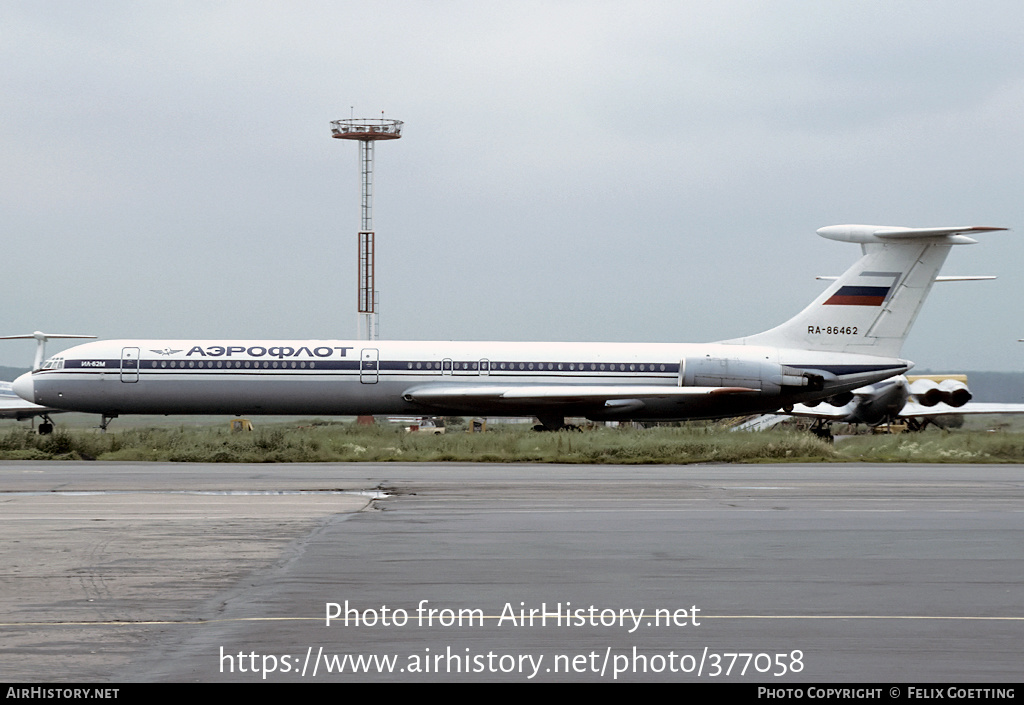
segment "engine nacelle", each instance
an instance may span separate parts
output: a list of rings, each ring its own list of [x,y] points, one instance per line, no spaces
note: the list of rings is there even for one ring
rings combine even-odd
[[[826,401],[831,405],[837,407],[843,407],[850,403],[854,399],[854,394],[850,391],[845,391],[829,397]]]
[[[931,407],[945,400],[945,394],[939,389],[939,385],[934,380],[921,378],[912,382],[910,386],[910,391],[916,402],[925,407]]]
[[[949,405],[957,408],[962,406],[972,399],[972,395],[966,384],[958,380],[952,379],[945,379],[939,383],[939,389],[943,393],[945,402]]]
[[[767,359],[759,360],[709,356],[689,358],[683,360],[682,381],[683,386],[744,387],[759,389],[767,393],[777,394],[784,388],[793,388],[811,391],[823,389],[825,380],[822,374],[802,370],[774,363]]]
[[[951,377],[937,381],[927,378],[919,378],[910,383],[910,391],[917,403],[927,407],[932,407],[941,402],[953,407],[961,407],[973,398],[967,386],[963,381]]]

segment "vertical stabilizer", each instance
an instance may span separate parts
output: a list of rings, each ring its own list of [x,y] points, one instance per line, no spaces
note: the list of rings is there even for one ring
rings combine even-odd
[[[890,357],[898,357],[904,341],[922,306],[951,247],[957,244],[971,244],[977,241],[962,234],[1006,229],[976,226],[936,228],[912,228],[864,225],[841,225],[822,228],[817,231],[822,237],[861,244],[864,255],[799,314],[779,326],[759,334],[722,342],[813,350],[856,353]]]

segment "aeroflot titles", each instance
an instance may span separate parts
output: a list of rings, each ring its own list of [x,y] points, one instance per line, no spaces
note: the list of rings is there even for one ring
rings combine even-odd
[[[245,354],[252,357],[272,356],[281,359],[288,357],[300,357],[304,352],[306,356],[311,357],[315,356],[324,358],[332,356],[334,350],[339,351],[339,357],[346,357],[349,350],[353,350],[354,346],[323,346],[311,348],[304,346],[297,349],[289,346],[274,346],[270,347],[256,346],[249,347],[237,346],[208,346],[205,350],[200,346],[194,346],[187,352],[186,356],[194,355],[215,357],[224,356],[229,357],[236,354]]]

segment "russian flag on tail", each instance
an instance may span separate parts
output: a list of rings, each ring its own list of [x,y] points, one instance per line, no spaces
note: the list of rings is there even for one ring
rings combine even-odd
[[[881,306],[886,299],[891,287],[887,286],[848,286],[841,287],[838,291],[825,301],[823,305]]]

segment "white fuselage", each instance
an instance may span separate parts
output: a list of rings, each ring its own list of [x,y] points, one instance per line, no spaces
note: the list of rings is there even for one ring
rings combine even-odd
[[[41,368],[16,380],[15,389],[23,398],[47,406],[112,416],[122,414],[289,414],[304,415],[405,414],[580,416],[593,418],[650,420],[723,417],[768,411],[802,401],[819,399],[904,372],[912,365],[898,358],[732,344],[685,344],[368,341],[307,340],[295,341],[122,340],[81,344],[51,358]]]
[[[920,228],[843,224],[818,230],[823,237],[860,244],[863,255],[799,313],[774,328],[743,338],[707,344],[564,343],[369,341],[306,340],[300,341],[119,340],[82,344],[49,359],[39,369],[16,380],[13,388],[23,399],[42,405],[109,416],[134,413],[175,414],[427,415],[537,416],[545,428],[560,428],[568,415],[597,419],[670,420],[725,417],[792,409],[795,404],[820,400],[901,374],[913,365],[898,357],[905,338],[951,247],[976,242],[965,234],[1002,229],[983,226]]]

